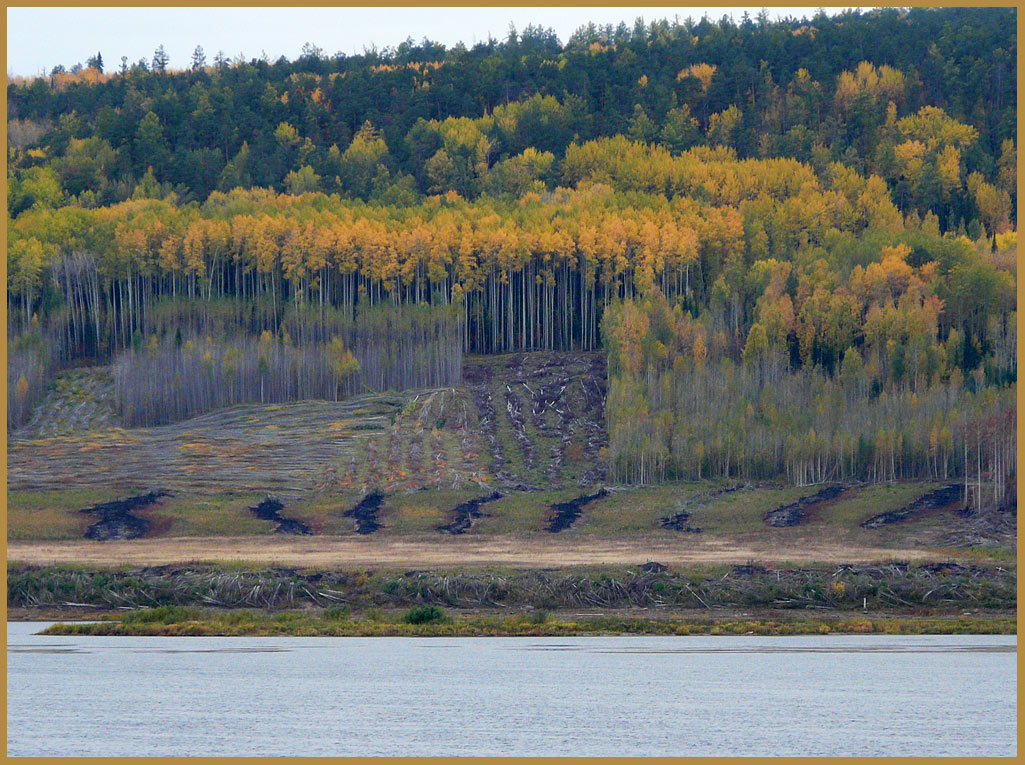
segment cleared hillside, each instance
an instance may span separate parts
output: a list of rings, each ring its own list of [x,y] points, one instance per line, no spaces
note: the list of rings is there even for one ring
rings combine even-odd
[[[466,359],[463,386],[355,398],[348,401],[234,406],[169,426],[129,429],[108,426],[115,414],[89,402],[104,401],[102,369],[64,373],[31,417],[31,424],[8,440],[8,558],[30,563],[73,562],[160,564],[204,560],[247,560],[294,565],[437,566],[500,564],[521,567],[661,562],[834,561],[1013,558],[1017,517],[1013,509],[965,514],[958,485],[937,482],[839,483],[806,486],[714,480],[672,482],[654,488],[608,485],[605,473],[605,364],[599,354],[527,353]]]

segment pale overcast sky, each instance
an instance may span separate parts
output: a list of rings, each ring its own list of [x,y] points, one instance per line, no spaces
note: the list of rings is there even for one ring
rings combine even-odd
[[[107,69],[116,69],[122,55],[134,62],[144,57],[150,61],[157,45],[164,44],[172,68],[186,68],[197,45],[203,46],[209,62],[220,49],[230,58],[240,53],[248,59],[267,54],[272,61],[282,55],[294,60],[305,42],[310,42],[330,54],[340,51],[352,55],[372,45],[382,48],[395,46],[411,36],[416,42],[425,37],[449,46],[461,41],[470,46],[491,36],[503,40],[511,22],[519,29],[531,24],[552,28],[563,42],[578,28],[587,23],[632,23],[639,16],[648,21],[675,16],[698,19],[706,13],[715,20],[727,14],[739,20],[745,10],[755,17],[762,7],[589,7],[556,8],[534,7],[448,8],[7,8],[7,72],[11,75],[28,75],[49,72],[57,63],[69,68],[100,51]],[[803,17],[815,14],[817,7],[768,7],[770,17]],[[837,13],[843,8],[824,8],[827,13]]]

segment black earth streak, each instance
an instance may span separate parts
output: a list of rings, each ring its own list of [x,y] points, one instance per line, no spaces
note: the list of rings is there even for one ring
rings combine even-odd
[[[929,492],[902,508],[877,515],[870,518],[861,524],[862,528],[871,529],[878,528],[889,524],[901,522],[916,514],[929,509],[942,509],[960,502],[962,495],[962,487],[958,484],[951,484],[945,487]]]
[[[312,532],[308,525],[296,520],[283,517],[278,513],[285,507],[280,501],[274,498],[268,497],[255,507],[248,509],[261,519],[279,523],[275,533],[298,535],[311,535]]]
[[[607,489],[603,488],[594,494],[581,496],[567,502],[557,503],[549,506],[555,513],[550,519],[547,531],[557,533],[569,528],[581,515],[584,506],[597,499],[607,496],[609,493]]]
[[[384,499],[384,495],[376,491],[372,491],[361,499],[359,503],[343,514],[347,517],[353,517],[356,521],[356,533],[363,535],[373,533],[383,527],[377,519],[377,512]]]
[[[836,485],[824,488],[812,495],[800,498],[795,502],[769,511],[763,519],[767,524],[774,527],[787,527],[800,524],[806,517],[808,508],[819,503],[835,499],[846,491],[847,487]]]
[[[159,490],[119,500],[97,504],[79,512],[100,514],[100,520],[90,526],[85,534],[85,538],[102,541],[140,538],[149,530],[149,522],[130,513],[133,510],[149,506],[164,497],[171,496],[170,492]]]
[[[462,534],[467,532],[473,524],[474,520],[484,515],[479,508],[483,504],[501,499],[504,495],[496,491],[489,495],[472,499],[459,505],[452,510],[453,520],[448,524],[436,526],[439,532],[454,534]]]

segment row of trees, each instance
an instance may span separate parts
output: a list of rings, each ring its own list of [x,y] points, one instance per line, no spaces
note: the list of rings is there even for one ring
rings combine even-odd
[[[901,479],[964,480],[966,500],[978,507],[998,505],[1013,496],[1016,452],[1016,384],[996,383],[982,365],[966,377],[933,334],[923,340],[935,352],[935,364],[925,377],[908,378],[884,355],[912,354],[916,342],[880,344],[865,337],[853,338],[834,374],[817,365],[792,370],[788,354],[771,343],[759,323],[753,327],[739,359],[706,338],[716,333],[710,322],[697,320],[657,294],[612,305],[603,325],[609,354],[609,394],[606,408],[610,438],[610,475],[616,480],[639,483],[708,477],[785,478],[797,485],[842,480],[884,481]]]
[[[869,324],[885,328],[903,293],[947,301],[931,320],[944,340],[956,328],[963,341],[963,367],[970,370],[987,349],[989,322],[1013,304],[1014,235],[1004,217],[989,222],[995,232],[984,240],[941,234],[937,217],[900,216],[878,177],[864,178],[835,163],[824,178],[794,160],[738,160],[730,149],[695,149],[678,156],[619,138],[570,147],[566,159],[577,187],[540,195],[529,192],[516,202],[484,199],[471,203],[453,194],[435,196],[414,207],[364,204],[318,194],[280,195],[261,190],[216,193],[202,206],[141,199],[103,208],[32,208],[10,222],[8,310],[13,322],[26,327],[35,313],[57,328],[65,355],[102,355],[131,346],[157,302],[180,298],[209,306],[226,297],[245,307],[255,331],[277,331],[286,311],[294,311],[296,340],[325,339],[332,306],[351,316],[357,305],[455,304],[463,315],[463,348],[475,352],[598,347],[600,314],[611,300],[659,290],[697,314],[710,310],[733,353],[738,354],[754,321],[762,321],[777,339],[792,334],[799,339],[794,362],[835,365],[874,304],[883,312]],[[850,282],[843,296],[835,289]]]

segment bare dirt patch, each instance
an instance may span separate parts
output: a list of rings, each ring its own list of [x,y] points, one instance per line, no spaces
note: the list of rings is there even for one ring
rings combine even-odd
[[[683,547],[673,535],[659,534],[613,540],[549,534],[480,536],[476,535],[441,536],[436,533],[402,538],[379,536],[300,536],[144,538],[100,544],[90,540],[59,542],[9,542],[7,560],[36,565],[68,563],[107,565],[131,564],[144,565],[182,564],[203,561],[236,561],[310,567],[365,566],[369,568],[427,568],[440,566],[542,568],[581,565],[634,565],[652,558],[670,566],[691,563],[719,563],[742,564],[756,560],[766,564],[791,562],[863,563],[899,560],[916,561],[957,558],[949,550],[889,548],[804,540],[788,545],[751,541],[713,540],[697,534]]]

